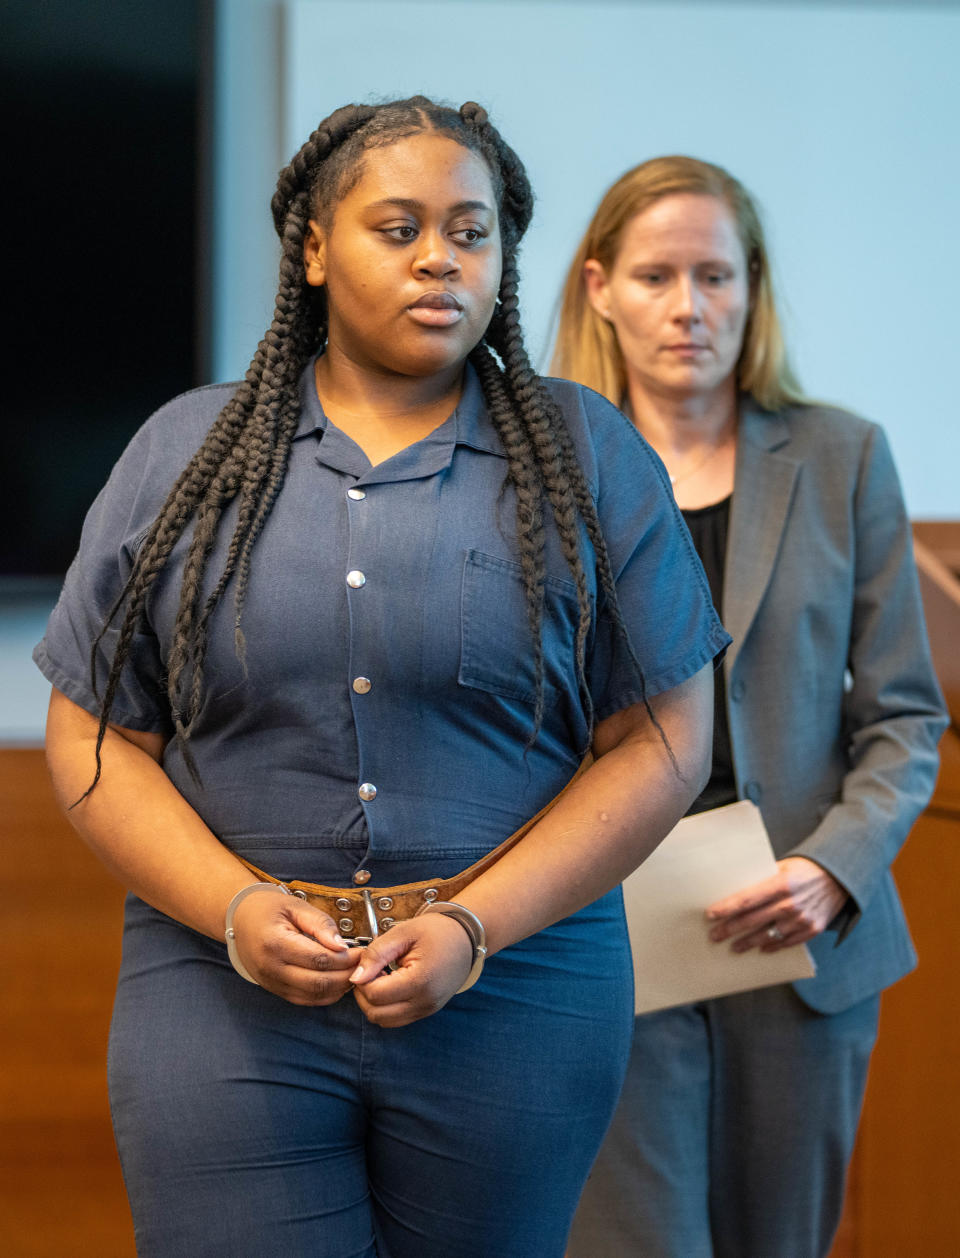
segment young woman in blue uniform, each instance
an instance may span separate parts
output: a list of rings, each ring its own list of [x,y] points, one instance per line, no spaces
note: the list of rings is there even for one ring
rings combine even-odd
[[[574,1258],[818,1258],[827,1254],[836,1228],[877,1024],[879,993],[916,961],[889,868],[933,786],[945,713],[929,658],[904,504],[884,433],[866,420],[804,399],[786,363],[760,218],[744,186],[719,167],[679,155],[651,160],[626,173],[605,193],[568,274],[554,368],[617,401],[663,458],[733,642],[718,676],[712,773],[694,812],[747,798],[759,805],[779,863],[776,875],[709,907],[716,947],[774,950],[808,944],[817,964],[817,977],[645,1015],[636,1020],[632,1056],[621,1103],[584,1195],[569,1245]]]
[[[275,317],[241,384],[194,390],[163,407],[135,437],[88,516],[79,553],[36,659],[53,684],[47,746],[57,792],[79,832],[131,890],[110,1049],[110,1101],[142,1255],[373,1255],[394,1258],[560,1256],[579,1191],[613,1110],[629,1047],[631,977],[618,882],[662,838],[701,787],[708,758],[712,662],[728,642],[657,458],[610,404],[573,384],[540,381],[526,359],[518,320],[516,252],[533,204],[523,168],[476,104],[455,111],[421,99],[341,109],[324,122],[281,174],[272,209],[283,249]],[[559,793],[590,749],[595,757],[553,809],[449,904],[435,885],[482,858]],[[341,888],[326,909],[252,873],[245,860],[273,878]]]

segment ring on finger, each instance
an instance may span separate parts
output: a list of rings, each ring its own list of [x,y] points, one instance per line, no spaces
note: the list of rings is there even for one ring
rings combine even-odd
[[[780,942],[783,940],[784,936],[778,925],[774,923],[769,926],[765,932],[768,939],[773,942]]]

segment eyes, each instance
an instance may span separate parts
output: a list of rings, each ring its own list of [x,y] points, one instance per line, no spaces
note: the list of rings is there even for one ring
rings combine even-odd
[[[709,289],[721,289],[732,283],[737,278],[732,268],[712,265],[695,268],[694,277],[697,283]],[[641,268],[633,273],[633,278],[651,289],[665,288],[674,278],[674,273],[670,268]]]
[[[450,239],[463,248],[476,247],[489,237],[489,229],[479,224],[468,224],[451,227],[446,233]],[[410,222],[405,222],[375,228],[383,237],[401,244],[408,244],[417,239],[420,234],[420,227]]]

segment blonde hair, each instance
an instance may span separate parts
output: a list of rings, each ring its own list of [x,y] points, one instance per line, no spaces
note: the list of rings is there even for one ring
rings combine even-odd
[[[750,308],[736,371],[738,387],[769,411],[806,400],[788,361],[775,301],[769,257],[757,208],[744,187],[723,168],[685,155],[652,158],[625,173],[606,191],[575,254],[563,288],[551,373],[588,385],[619,406],[626,394],[627,378],[623,357],[613,326],[593,309],[587,294],[583,267],[588,259],[596,259],[609,274],[616,260],[624,230],[630,221],[663,197],[682,193],[718,197],[732,213],[748,265],[750,288]]]

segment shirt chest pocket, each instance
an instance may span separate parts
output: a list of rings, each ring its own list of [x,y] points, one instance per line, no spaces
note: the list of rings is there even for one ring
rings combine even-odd
[[[521,564],[471,550],[466,553],[461,594],[461,653],[458,679],[461,685],[532,703],[536,700],[536,686],[533,633],[528,619]],[[546,580],[542,627],[545,696],[578,693],[573,645],[580,613],[574,582],[548,576]]]

